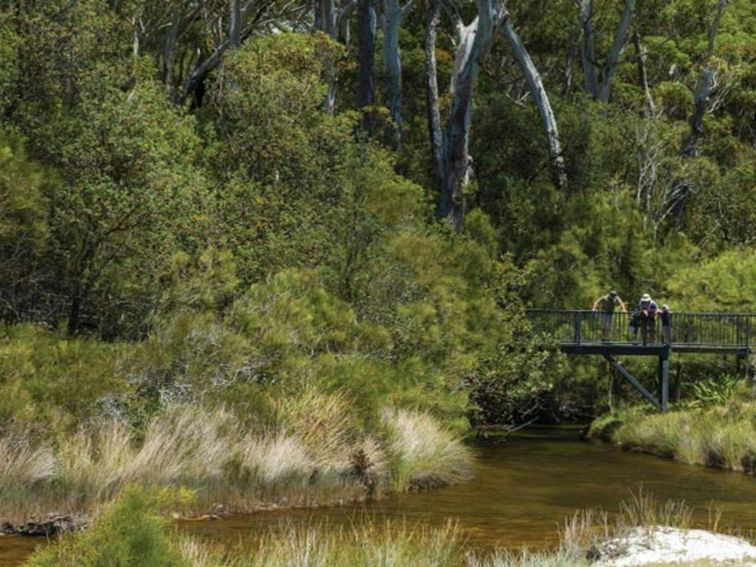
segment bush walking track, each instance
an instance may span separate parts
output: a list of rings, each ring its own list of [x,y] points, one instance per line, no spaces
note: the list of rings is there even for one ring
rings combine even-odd
[[[562,351],[569,355],[601,355],[652,404],[661,411],[668,410],[669,394],[669,361],[672,353],[695,353],[733,355],[745,361],[746,372],[750,372],[751,355],[756,345],[756,313],[705,313],[681,312],[672,314],[670,341],[666,344],[658,317],[646,328],[633,332],[630,313],[616,312],[610,317],[608,338],[602,339],[602,317],[606,317],[606,313],[587,310],[531,309],[527,311],[534,335],[548,335],[558,342]],[[646,388],[617,360],[616,356],[657,356],[659,360],[658,381],[658,391],[655,395]]]

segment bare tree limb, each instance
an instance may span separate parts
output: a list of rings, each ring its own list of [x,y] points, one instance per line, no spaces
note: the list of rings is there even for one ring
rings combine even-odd
[[[530,56],[511,22],[508,14],[504,8],[501,13],[501,24],[500,28],[512,47],[516,59],[523,72],[530,91],[531,96],[539,112],[548,143],[552,178],[557,187],[564,190],[567,186],[567,176],[558,131],[557,122],[541,77]]]
[[[621,53],[627,40],[627,37],[634,14],[636,4],[636,0],[626,0],[624,10],[616,31],[613,43],[608,53],[604,64],[601,69],[598,98],[602,102],[608,102],[610,97],[612,82],[618,66]]]

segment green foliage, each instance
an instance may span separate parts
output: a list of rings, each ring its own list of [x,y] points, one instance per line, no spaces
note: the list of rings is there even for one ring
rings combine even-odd
[[[225,11],[216,3],[181,18],[175,45],[170,44],[171,12],[146,2],[5,3],[0,10],[0,201],[0,317],[6,323],[31,322],[46,328],[4,327],[0,352],[0,428],[72,430],[110,415],[123,417],[139,440],[152,422],[176,404],[190,403],[247,416],[249,424],[277,424],[280,399],[311,391],[345,397],[354,415],[354,430],[381,430],[384,406],[426,410],[460,432],[475,422],[519,423],[533,418],[591,410],[599,391],[595,366],[575,363],[568,374],[552,347],[529,342],[522,314],[524,306],[587,308],[596,297],[615,287],[628,302],[647,290],[679,311],[698,309],[753,310],[755,198],[753,8],[746,0],[728,2],[712,52],[707,54],[714,13],[702,0],[651,1],[639,6],[632,25],[647,53],[648,94],[638,80],[637,53],[625,46],[609,104],[588,100],[576,56],[571,85],[561,85],[565,56],[576,40],[578,7],[568,0],[545,5],[514,0],[508,8],[544,80],[558,121],[569,183],[564,191],[553,185],[545,136],[518,66],[494,62],[512,60],[509,46],[497,40],[476,85],[471,148],[474,164],[466,227],[460,235],[431,221],[436,186],[428,148],[424,65],[425,19],[420,10],[407,15],[401,30],[404,123],[401,148],[382,147],[385,84],[378,79],[373,137],[359,129],[363,111],[353,109],[356,69],[354,54],[323,34],[269,33],[255,27],[238,48],[219,49],[220,59],[184,102],[182,82],[225,40]],[[696,79],[705,64],[718,74],[695,157],[680,156],[680,141],[689,133]],[[593,14],[597,54],[604,58],[621,14],[618,3],[602,3]],[[437,50],[440,83],[446,83],[453,68],[454,46],[442,27]],[[280,30],[298,27],[298,17],[277,4],[259,20]],[[334,115],[322,111],[332,62],[336,73],[337,106]],[[441,112],[448,113],[450,96],[442,89]]]
[[[592,423],[590,434],[629,447],[634,447],[669,457],[690,464],[704,465],[751,473],[756,470],[756,406],[751,388],[742,378],[730,376],[694,381],[680,405],[665,413],[652,412],[648,406],[624,408],[614,414],[602,416]]]
[[[0,241],[8,245],[12,243],[27,246],[37,244],[39,240],[44,239],[46,230],[46,208],[41,188],[45,179],[41,169],[28,161],[22,142],[17,139],[4,137],[0,143],[0,198],[4,204],[0,219]]]
[[[20,430],[32,430],[37,426],[72,427],[107,410],[107,404],[130,390],[118,367],[119,348],[93,339],[70,339],[26,325],[20,326],[0,327],[0,422],[4,427],[13,426]]]
[[[526,339],[526,328],[522,323],[513,325],[520,328],[514,333],[522,335],[505,347],[501,347],[491,359],[483,360],[469,377],[470,395],[475,408],[473,423],[479,425],[499,425],[503,426],[520,425],[537,419],[545,413],[544,399],[554,388],[557,381],[564,378],[564,359],[555,345],[544,345]]]
[[[44,193],[44,184],[49,181],[42,169],[28,159],[21,140],[14,137],[3,136],[0,132],[0,201],[3,205],[0,215],[0,270],[4,275],[0,284],[0,316],[9,320],[24,319],[41,307],[43,302],[35,298],[43,284],[44,270],[40,265],[44,248],[49,234],[48,225],[48,205]]]
[[[190,565],[177,551],[172,544],[167,521],[157,513],[157,501],[147,491],[134,487],[128,487],[122,496],[105,511],[92,528],[80,534],[64,537],[57,543],[33,556],[26,564],[32,567],[64,567],[68,566],[95,567],[130,567],[134,566],[155,567],[177,567]]]
[[[0,112],[4,111],[7,105],[12,101],[13,97],[11,93],[19,77],[19,53],[18,55],[19,40],[18,35],[14,32],[9,18],[6,18],[4,14],[0,14]]]
[[[83,82],[78,112],[59,125],[77,136],[60,149],[60,161],[63,166],[64,185],[50,195],[51,206],[56,212],[51,228],[55,240],[54,249],[63,259],[62,270],[70,286],[66,291],[71,305],[69,326],[78,329],[76,306],[91,298],[98,311],[109,307],[101,301],[133,302],[136,313],[149,307],[138,303],[145,291],[149,292],[174,250],[191,246],[202,229],[201,209],[196,209],[203,181],[195,165],[199,149],[192,118],[183,116],[172,107],[157,84],[134,77],[137,82],[127,93],[115,85],[116,79],[101,72]],[[109,327],[117,323],[106,320],[100,323]],[[99,317],[89,311],[95,322]]]
[[[691,398],[687,405],[693,408],[708,408],[714,406],[718,406],[725,405],[731,402],[736,395],[746,386],[741,378],[730,375],[726,375],[718,378],[700,380],[692,383],[690,386],[690,394]]]
[[[756,308],[756,249],[746,248],[741,250],[731,250],[695,266],[686,267],[673,274],[667,284],[669,296],[677,298],[675,302],[685,306],[684,310],[718,310],[736,312],[753,312]]]

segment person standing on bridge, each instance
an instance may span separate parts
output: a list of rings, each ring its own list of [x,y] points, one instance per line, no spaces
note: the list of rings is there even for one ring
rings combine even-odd
[[[656,342],[656,315],[658,311],[658,306],[648,293],[642,295],[639,303],[643,345]]]
[[[664,304],[660,312],[660,317],[661,321],[663,338],[664,344],[669,345],[671,344],[672,325],[671,316],[671,312],[670,307],[666,304]]]
[[[617,290],[612,290],[607,294],[598,298],[594,303],[592,308],[593,312],[600,312],[600,325],[602,341],[607,341],[609,338],[614,311],[618,305],[623,313],[627,312],[626,306],[619,296]]]

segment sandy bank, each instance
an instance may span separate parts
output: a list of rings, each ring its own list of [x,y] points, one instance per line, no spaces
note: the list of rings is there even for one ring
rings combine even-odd
[[[706,564],[721,564],[751,566],[756,567],[756,547],[745,540],[731,536],[718,534],[696,529],[685,530],[671,527],[658,526],[654,528],[635,528],[622,537],[610,539],[593,549],[592,555],[597,558],[595,567],[633,567],[637,566],[695,562],[702,561]]]

